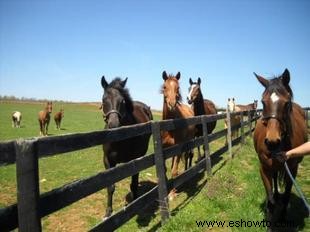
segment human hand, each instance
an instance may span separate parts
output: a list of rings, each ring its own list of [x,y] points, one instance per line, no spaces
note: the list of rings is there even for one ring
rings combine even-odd
[[[281,151],[276,153],[272,156],[276,159],[281,163],[282,163],[286,162],[288,158],[285,151]]]

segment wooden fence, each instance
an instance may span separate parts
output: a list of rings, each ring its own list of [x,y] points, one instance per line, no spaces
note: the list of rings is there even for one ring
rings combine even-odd
[[[168,193],[172,188],[176,188],[192,178],[197,174],[205,170],[210,174],[212,166],[217,163],[223,153],[227,151],[231,152],[231,146],[244,141],[244,137],[248,135],[253,131],[252,122],[257,120],[258,116],[251,117],[251,112],[230,113],[228,110],[227,114],[206,116],[199,116],[188,119],[180,119],[146,123],[137,125],[86,133],[81,133],[58,136],[29,139],[23,139],[0,143],[0,165],[4,165],[16,163],[17,189],[17,203],[0,209],[0,231],[9,231],[18,227],[20,231],[42,231],[41,218],[48,215],[121,180],[155,165],[158,179],[158,185],[104,221],[95,226],[91,231],[108,231],[115,230],[146,207],[158,200],[160,207],[161,218],[163,224],[169,217]],[[154,153],[131,161],[87,178],[70,183],[40,195],[38,172],[39,168],[38,163],[39,158],[59,154],[64,155],[68,152],[87,148],[109,142],[118,141],[143,134],[153,134]],[[201,145],[205,145],[205,158],[176,178],[168,180],[166,173],[165,160],[175,155]],[[162,148],[160,131],[167,131],[198,124],[203,124],[203,136],[191,140],[165,149]],[[206,123],[227,118],[229,125],[231,115],[244,115],[248,114],[248,119],[235,126],[207,135]],[[211,154],[209,148],[209,143],[217,139],[231,134],[231,131],[241,128],[241,136],[231,141],[230,136],[228,136],[228,144]],[[244,131],[247,125],[248,130]]]

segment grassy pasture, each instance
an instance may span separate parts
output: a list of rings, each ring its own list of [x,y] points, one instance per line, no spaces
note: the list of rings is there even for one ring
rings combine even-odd
[[[135,217],[119,229],[119,231],[154,231],[158,230],[169,231],[205,231],[209,228],[198,228],[194,220],[237,220],[250,218],[254,220],[263,220],[263,213],[261,205],[264,199],[264,192],[257,169],[258,161],[255,154],[252,141],[248,138],[244,147],[234,147],[234,151],[237,155],[233,162],[224,154],[224,159],[213,168],[214,176],[209,179],[204,175],[200,175],[188,185],[179,190],[178,198],[169,203],[174,217],[164,227],[160,229],[160,215],[155,204],[151,208]],[[40,174],[40,193],[45,192],[75,180],[91,176],[103,170],[102,159],[102,146],[91,148],[56,156],[39,159]],[[106,201],[106,190],[104,189],[65,208],[44,218],[43,231],[85,231],[99,223],[105,211]],[[45,104],[29,103],[8,103],[0,102],[0,141],[13,139],[34,137],[39,135],[39,126],[37,120],[37,112],[43,108]],[[49,136],[61,134],[99,130],[104,126],[101,113],[96,105],[86,104],[64,104],[60,105],[54,104],[53,113],[59,110],[62,105],[65,111],[65,115],[60,130],[56,130],[54,121],[50,121]],[[16,188],[15,165],[0,167],[0,208],[16,202]],[[114,211],[121,209],[129,199],[129,191],[130,177],[116,184],[113,202]],[[150,168],[140,173],[140,185],[139,190],[141,194],[156,184],[156,174],[154,168]],[[310,196],[309,159],[305,158],[301,166],[298,179],[306,195]],[[11,113],[14,109],[22,112],[23,118],[20,129],[11,127]],[[211,142],[211,153],[224,144],[224,139]],[[223,120],[218,122],[216,130],[224,128]],[[148,154],[153,153],[153,146],[151,138]],[[309,221],[305,222],[304,231],[309,228]],[[154,114],[155,121],[160,119],[160,114]],[[234,228],[228,228],[224,231],[238,231]],[[223,231],[219,228],[213,228],[214,231]],[[170,167],[169,160],[166,167]]]

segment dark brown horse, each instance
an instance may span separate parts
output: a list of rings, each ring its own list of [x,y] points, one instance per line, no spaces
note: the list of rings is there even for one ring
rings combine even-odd
[[[127,77],[124,81],[116,77],[111,83],[107,83],[103,75],[101,80],[101,84],[104,90],[104,93],[102,99],[102,106],[105,122],[105,128],[108,129],[148,122],[153,119],[150,107],[141,102],[133,101],[127,88],[125,88]],[[116,142],[103,144],[104,158],[104,165],[106,169],[112,168],[116,166],[116,164],[130,161],[146,154],[149,142],[150,134],[147,134]],[[113,210],[112,205],[112,200],[115,189],[115,184],[107,188],[108,197],[107,202],[107,207],[105,217],[109,217],[112,213]],[[139,173],[132,176],[132,181],[130,187],[133,196],[133,200],[137,198],[138,183]]]
[[[64,117],[64,109],[62,108],[61,107],[60,111],[55,113],[54,118],[56,126],[56,130],[57,129],[59,130],[61,126],[61,122],[63,117]]]
[[[47,136],[48,134],[48,128],[50,120],[50,115],[52,111],[52,102],[47,102],[45,107],[44,110],[43,110],[38,113],[38,119],[40,127],[40,135]]]
[[[189,104],[192,104],[192,108],[195,116],[204,115],[208,115],[217,114],[217,110],[214,103],[211,100],[205,99],[203,97],[201,89],[201,81],[200,76],[197,81],[198,82],[193,82],[191,78],[189,80],[190,85],[189,90],[189,92],[187,98]],[[207,128],[208,134],[212,133],[212,132],[216,126],[216,121],[208,123],[207,124]],[[196,125],[196,136],[198,137],[203,135],[202,127],[201,123],[200,125]],[[198,147],[198,160],[202,159],[201,158],[200,147]]]
[[[178,72],[176,76],[170,75],[168,76],[165,70],[162,75],[164,82],[162,86],[161,92],[164,96],[163,107],[163,113],[162,118],[163,120],[170,119],[188,118],[194,116],[194,113],[190,107],[186,105],[181,103],[181,96],[179,86],[180,72]],[[187,128],[183,128],[170,131],[165,131],[161,134],[164,148],[166,147],[184,142],[190,139],[194,138],[196,130],[194,125]],[[172,177],[176,177],[178,174],[178,166],[182,155],[180,154],[173,157],[172,164]],[[191,164],[191,160],[193,155],[191,151],[185,153],[185,168],[187,168],[189,161],[189,167]]]
[[[266,206],[267,212],[267,220],[273,221],[284,220],[286,213],[286,209],[289,201],[292,185],[291,181],[284,169],[284,165],[276,159],[276,154],[280,151],[287,151],[300,145],[307,141],[307,129],[305,121],[305,116],[304,112],[300,106],[293,102],[293,93],[289,85],[290,79],[290,74],[287,68],[281,76],[268,80],[254,73],[258,80],[265,88],[262,97],[263,111],[262,116],[257,123],[254,134],[254,145],[260,161],[260,172],[267,196]],[[296,177],[298,165],[302,158],[292,158],[287,161],[288,166],[294,178]],[[282,182],[285,187],[284,193],[279,195],[278,185],[278,181]],[[276,208],[281,213],[274,213]]]

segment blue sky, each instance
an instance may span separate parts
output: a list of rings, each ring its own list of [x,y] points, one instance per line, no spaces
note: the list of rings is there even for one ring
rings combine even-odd
[[[304,106],[310,106],[309,86],[310,50],[310,1],[269,1],[265,0],[251,1],[140,1],[30,1],[0,0],[0,95],[14,95],[18,97],[28,97],[75,101],[100,101],[102,94],[100,82],[102,74],[109,81],[118,76],[123,78],[128,77],[127,84],[133,99],[143,101],[155,109],[162,109],[163,96],[158,92],[163,81],[161,75],[165,69],[168,73],[181,72],[181,89],[185,100],[189,85],[189,77],[196,79],[201,76],[204,97],[213,101],[218,106],[225,106],[228,97],[235,97],[237,103],[245,104],[261,98],[263,88],[255,78],[253,72],[270,77],[280,74],[288,67],[291,74],[291,86],[295,95],[295,101]]]

